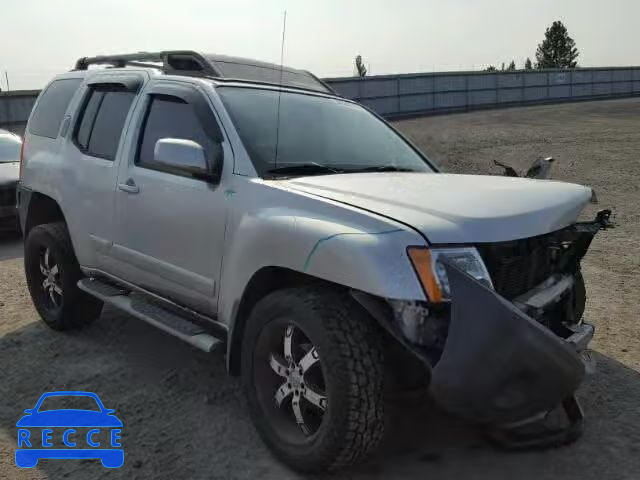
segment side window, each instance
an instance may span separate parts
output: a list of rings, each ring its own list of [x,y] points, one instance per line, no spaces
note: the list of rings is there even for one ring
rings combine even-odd
[[[90,95],[87,101],[83,112],[79,122],[79,125],[75,139],[78,145],[85,151],[88,149],[90,134],[95,121],[98,109],[104,96],[104,92],[100,92],[92,89],[89,94]]]
[[[100,88],[92,88],[87,99],[81,116],[77,124],[75,136],[76,143],[81,150],[88,155],[103,158],[109,160],[114,160],[127,116],[135,96],[135,92]]]
[[[47,87],[39,101],[36,108],[31,116],[29,124],[29,133],[40,136],[51,138],[57,138],[62,121],[71,99],[81,83],[83,79],[62,79],[54,81]]]
[[[181,99],[164,95],[153,95],[151,100],[141,135],[136,164],[148,168],[159,168],[154,159],[154,150],[157,140],[164,138],[186,139],[194,141],[203,147],[207,158],[212,151],[212,141],[206,134],[192,106]],[[185,163],[185,167],[193,167],[193,165]],[[206,170],[206,165],[202,165],[202,169]],[[176,158],[177,163],[181,160]]]

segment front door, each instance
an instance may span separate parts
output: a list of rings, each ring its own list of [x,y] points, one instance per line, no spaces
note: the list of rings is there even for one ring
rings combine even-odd
[[[139,121],[129,147],[128,161],[123,161],[119,171],[116,195],[116,237],[112,251],[112,271],[126,280],[179,303],[207,314],[215,314],[225,228],[225,202],[221,186],[193,177],[193,164],[183,170],[173,168],[169,171],[157,162],[153,152],[158,139],[168,138],[192,140],[203,147],[206,157],[213,149],[214,140],[204,124],[217,121],[207,98],[196,86],[185,83],[179,86],[152,79],[140,104]],[[231,150],[223,142],[226,164],[230,162]]]

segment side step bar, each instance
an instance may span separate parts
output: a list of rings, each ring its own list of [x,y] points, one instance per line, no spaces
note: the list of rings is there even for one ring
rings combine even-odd
[[[87,278],[78,281],[78,287],[87,293],[101,300],[105,303],[134,316],[180,339],[205,352],[210,352],[225,342],[217,338],[200,325],[195,323],[148,300],[144,295],[121,288],[95,278]]]

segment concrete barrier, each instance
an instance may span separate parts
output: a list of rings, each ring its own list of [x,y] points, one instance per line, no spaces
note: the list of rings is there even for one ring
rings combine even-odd
[[[612,67],[608,68],[585,68],[570,70],[556,69],[521,71],[423,73],[325,79],[338,93],[366,105],[381,115],[390,118],[509,106],[624,97],[640,95],[640,67]]]
[[[39,92],[38,90],[23,90],[21,91],[0,92],[0,128],[6,129],[17,133],[22,134],[31,110]]]

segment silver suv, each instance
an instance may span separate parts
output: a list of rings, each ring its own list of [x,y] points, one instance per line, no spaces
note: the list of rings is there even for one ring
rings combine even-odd
[[[444,409],[490,428],[494,440],[512,448],[569,442],[579,435],[582,417],[574,393],[583,379],[593,327],[582,320],[586,295],[579,264],[596,232],[609,224],[606,210],[592,222],[576,223],[578,215],[592,197],[591,188],[553,181],[445,174],[389,124],[362,106],[341,97],[309,72],[249,60],[181,51],[81,58],[73,71],[57,76],[40,94],[26,128],[17,205],[25,238],[25,270],[32,299],[44,322],[56,331],[82,327],[98,317],[104,304],[117,307],[207,352],[224,347],[229,371],[242,377],[251,416],[266,445],[289,466],[302,471],[333,469],[350,464],[375,449],[383,435],[385,394],[391,390],[426,387]],[[571,421],[562,431],[527,427],[561,404]]]

